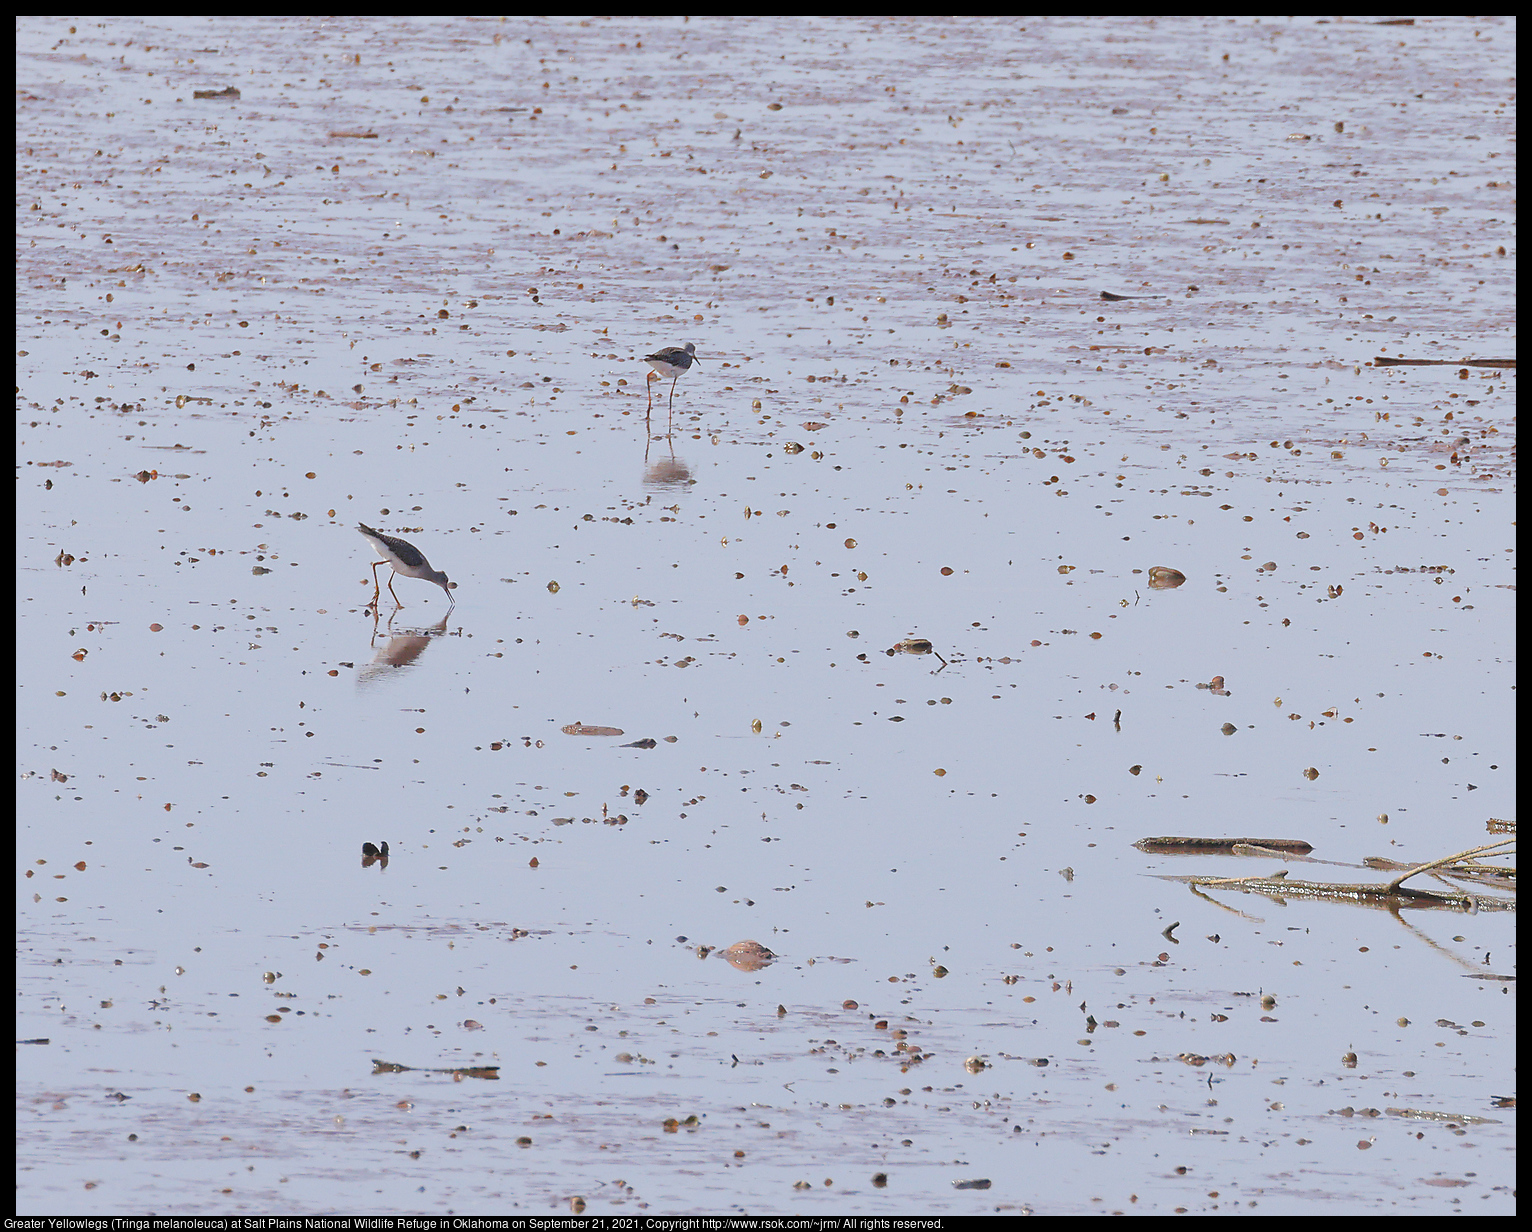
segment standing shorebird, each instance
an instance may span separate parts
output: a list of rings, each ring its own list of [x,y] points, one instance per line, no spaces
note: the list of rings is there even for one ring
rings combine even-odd
[[[695,354],[696,344],[688,342],[683,348],[675,347],[667,347],[645,357],[645,361],[660,377],[671,376],[673,380],[669,406],[672,412],[675,387],[680,375],[686,373],[694,363],[700,363]],[[649,390],[650,399],[646,414],[652,409],[652,386],[653,374],[646,380]]]
[[[377,570],[382,564],[388,564],[392,570],[388,587],[398,606],[403,606],[392,586],[392,575],[397,574],[422,579],[441,586],[448,594],[450,603],[455,604],[448,577],[444,572],[434,570],[421,552],[404,540],[385,534],[359,523],[357,528],[371,543],[382,559],[373,565],[375,584],[374,604],[379,599],[380,591]]]

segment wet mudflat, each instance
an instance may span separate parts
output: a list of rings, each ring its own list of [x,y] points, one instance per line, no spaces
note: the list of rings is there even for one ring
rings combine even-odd
[[[665,19],[23,19],[18,26],[19,1015],[18,1086],[20,1213],[1511,1213],[1514,917],[1491,886],[1473,910],[1207,889],[1169,878],[1258,875],[1355,883],[1495,840],[1513,816],[1514,380],[1514,356],[1514,27],[1509,21]],[[415,544],[457,589],[400,576],[373,604],[372,550],[358,522]],[[1300,853],[1134,847],[1150,836],[1303,840]],[[692,340],[700,364],[651,390],[644,355]]]

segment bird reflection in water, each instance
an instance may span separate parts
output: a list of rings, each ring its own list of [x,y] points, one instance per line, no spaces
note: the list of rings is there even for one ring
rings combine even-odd
[[[409,628],[393,631],[390,620],[385,641],[379,642],[381,633],[375,612],[372,642],[375,652],[373,661],[359,670],[357,676],[357,687],[362,688],[395,669],[411,666],[419,658],[433,639],[445,634],[448,616],[444,615],[435,625]]]
[[[643,478],[646,485],[662,488],[690,486],[692,472],[686,463],[678,459],[672,454],[669,458],[660,459],[653,462],[646,461]]]
[[[655,434],[650,431],[646,420],[644,460],[646,469],[645,480],[651,483],[668,483],[685,482],[690,476],[690,471],[685,463],[676,458],[673,433]],[[652,444],[656,439],[662,439],[666,442],[669,455],[668,460],[663,459],[651,464],[650,459]]]

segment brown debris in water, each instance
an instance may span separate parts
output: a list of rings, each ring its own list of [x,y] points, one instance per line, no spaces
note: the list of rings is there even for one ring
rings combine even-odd
[[[743,940],[717,952],[718,956],[725,959],[738,970],[753,971],[761,969],[779,957],[766,947],[753,940]]]

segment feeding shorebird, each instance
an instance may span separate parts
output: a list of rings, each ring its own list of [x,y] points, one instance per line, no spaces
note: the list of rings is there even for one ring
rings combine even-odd
[[[375,584],[374,604],[379,599],[380,593],[377,570],[380,565],[387,563],[392,571],[388,587],[398,606],[403,606],[392,586],[392,575],[397,574],[422,579],[441,586],[448,594],[449,600],[455,604],[449,580],[445,573],[433,569],[423,554],[409,543],[399,538],[385,534],[359,523],[357,529],[371,542],[381,559],[373,565]]]
[[[645,357],[645,361],[660,377],[671,376],[673,380],[669,406],[672,412],[675,387],[680,375],[686,373],[694,363],[701,363],[695,354],[696,348],[694,343],[687,342],[684,347],[667,347]],[[651,375],[646,380],[650,397],[646,415],[652,408],[652,381],[655,377]]]

